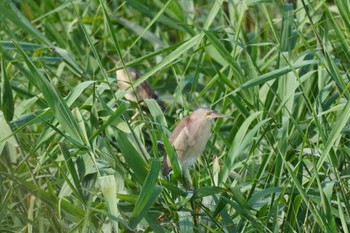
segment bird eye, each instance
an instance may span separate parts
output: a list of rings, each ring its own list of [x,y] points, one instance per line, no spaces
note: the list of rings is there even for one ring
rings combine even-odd
[[[206,112],[206,116],[212,115],[211,114],[211,112]]]

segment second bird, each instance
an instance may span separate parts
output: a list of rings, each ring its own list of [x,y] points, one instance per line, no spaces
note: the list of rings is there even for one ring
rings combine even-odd
[[[132,87],[132,84],[141,77],[141,74],[137,69],[129,67],[128,68],[124,68],[116,70],[116,76],[118,88],[125,91],[129,91],[125,94],[125,98],[130,101],[136,102],[141,101],[145,99],[150,99],[152,98],[158,100],[158,96],[155,93],[153,89],[147,81],[147,80],[143,82],[135,88]],[[116,65],[120,65],[120,60],[116,57],[109,56],[109,58],[113,60]]]
[[[137,69],[133,68],[128,68],[124,69],[121,69],[116,71],[117,84],[120,89],[122,90],[126,90],[131,89],[125,96],[125,98],[131,101],[136,102],[141,101],[144,99],[148,99],[152,98],[154,99],[158,99],[154,91],[147,81],[144,82],[137,86],[133,92],[131,85],[132,84],[141,76],[141,75],[139,71]]]

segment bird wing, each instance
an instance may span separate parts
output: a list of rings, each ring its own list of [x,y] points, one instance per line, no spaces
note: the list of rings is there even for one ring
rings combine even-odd
[[[153,89],[147,81],[146,79],[146,81],[142,83],[138,86],[137,86],[135,91],[138,96],[140,96],[140,100],[152,98],[157,100],[158,98],[158,97],[155,93]]]
[[[175,128],[173,131],[173,132],[169,139],[170,143],[174,143],[174,142],[178,137],[182,130],[188,125],[189,125],[190,121],[190,117],[185,117],[187,118],[183,118]]]
[[[184,144],[185,146],[187,145],[185,141],[187,137],[185,133],[187,129],[185,130],[186,125],[188,125],[189,117],[182,119],[173,131],[172,135],[170,136],[169,141],[174,147],[175,148],[177,157],[181,159],[186,151],[186,147],[185,148],[183,148]],[[172,170],[171,165],[170,159],[166,154],[163,159],[163,163],[162,174],[165,176]]]
[[[182,119],[178,125],[177,125],[172,134],[169,140],[170,142],[174,147],[176,151],[177,157],[181,159],[188,156],[187,155],[189,144],[189,130],[188,126],[190,122],[190,117],[185,117],[187,118]]]

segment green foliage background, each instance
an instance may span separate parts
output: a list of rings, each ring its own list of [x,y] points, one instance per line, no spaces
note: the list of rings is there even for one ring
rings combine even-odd
[[[350,217],[349,196],[349,137],[350,95],[349,91],[350,45],[350,1],[273,1],[263,0],[167,1],[115,0],[21,1],[8,0],[0,2],[0,36],[1,81],[0,94],[0,232],[240,232],[349,232]],[[216,120],[207,149],[190,172],[193,180],[194,190],[187,190],[173,177],[163,177],[159,174],[163,153],[162,144],[180,118],[200,106],[206,106],[234,117],[234,119]],[[166,106],[164,110],[153,100],[147,100],[143,103],[130,103],[123,98],[126,92],[117,89],[114,70],[129,66],[138,68],[143,74],[134,87],[148,80]],[[119,56],[122,63],[117,68],[107,56]]]

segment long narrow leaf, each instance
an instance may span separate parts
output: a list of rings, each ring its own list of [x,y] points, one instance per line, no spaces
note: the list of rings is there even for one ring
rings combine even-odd
[[[149,210],[158,197],[162,190],[161,186],[156,185],[156,183],[158,179],[158,175],[160,171],[160,164],[157,160],[153,160],[151,164],[151,168],[146,178],[142,189],[137,201],[136,202],[135,207],[131,215],[130,220],[130,226],[133,228],[137,227],[136,226],[141,220],[144,216]]]
[[[145,179],[147,175],[147,168],[146,170],[147,165],[145,161],[140,154],[136,149],[132,143],[130,141],[126,133],[120,131],[118,134],[117,143],[120,150],[125,159],[126,162],[132,171],[134,172],[135,176],[140,183],[142,183]]]
[[[4,115],[5,120],[8,122],[12,121],[12,120],[14,116],[14,103],[11,85],[8,77],[6,71],[4,59],[2,57],[1,62],[1,71],[2,75],[1,84],[0,108],[2,111]]]

